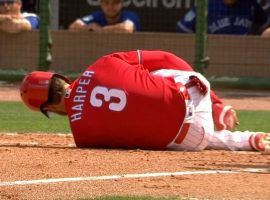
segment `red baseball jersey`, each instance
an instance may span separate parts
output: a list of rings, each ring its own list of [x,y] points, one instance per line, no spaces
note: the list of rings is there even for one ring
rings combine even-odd
[[[174,139],[182,124],[185,116],[186,110],[185,101],[174,81],[172,77],[166,78],[152,75],[148,72],[150,71],[164,68],[162,63],[155,62],[152,66],[150,61],[144,58],[144,52],[147,55],[149,51],[133,51],[131,52],[112,54],[101,58],[92,65],[77,79],[71,84],[66,94],[65,104],[75,142],[78,147],[113,148],[130,148],[153,149],[165,149],[168,144]],[[159,56],[154,53],[153,56]]]

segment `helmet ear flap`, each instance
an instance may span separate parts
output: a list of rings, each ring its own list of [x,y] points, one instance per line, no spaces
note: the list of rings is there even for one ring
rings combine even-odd
[[[48,118],[50,118],[50,113],[45,109],[44,108],[46,103],[40,106],[40,110],[42,113],[43,114]]]

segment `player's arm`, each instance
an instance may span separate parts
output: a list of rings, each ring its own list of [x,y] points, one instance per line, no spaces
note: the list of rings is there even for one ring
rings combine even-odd
[[[10,16],[9,18],[5,18],[0,24],[0,30],[5,32],[12,33],[18,33],[22,31],[31,30],[32,28],[30,22],[26,19],[22,17],[20,17]]]
[[[11,19],[11,15],[8,15],[0,14],[0,24],[4,21],[8,19]]]
[[[97,31],[101,32],[105,32],[122,33],[132,33],[136,31],[140,31],[140,22],[139,18],[136,13],[128,11],[123,11],[121,14],[121,22],[114,24],[107,25],[102,27],[103,28]]]
[[[29,23],[30,23],[31,27],[32,30],[39,29],[40,23],[40,19],[37,15],[33,14],[30,14],[24,17]]]
[[[68,29],[72,31],[98,31],[102,29],[102,26],[97,23],[98,19],[100,16],[100,12],[95,12],[91,14],[83,17],[74,21],[74,22],[70,24]]]
[[[112,33],[132,33],[136,30],[135,26],[133,22],[129,20],[126,20],[126,21],[119,23],[118,23],[114,25],[109,25],[105,26],[98,30],[98,32],[103,32],[107,33],[105,32]]]
[[[68,29],[72,31],[88,31],[88,29],[86,25],[81,19],[78,19],[76,20],[70,24]]]
[[[81,20],[82,19],[78,19],[76,20],[72,23],[70,25],[68,29],[72,31],[91,31],[89,32],[93,31],[97,32],[101,30],[102,28],[101,26],[96,23],[84,24],[86,23]]]
[[[187,71],[193,71],[192,67],[186,62],[180,58],[173,54],[168,52],[162,51],[146,51],[136,50],[138,51],[122,52],[114,53],[109,56],[120,58],[118,59],[120,59],[132,65],[136,65],[139,64],[143,65],[144,68],[150,71],[154,71],[162,69],[171,69]]]

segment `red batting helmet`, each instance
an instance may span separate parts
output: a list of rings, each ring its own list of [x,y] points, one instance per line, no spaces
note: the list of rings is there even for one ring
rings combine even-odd
[[[20,93],[22,101],[32,110],[36,111],[40,111],[40,107],[48,100],[50,84],[53,77],[56,76],[64,80],[68,83],[72,82],[67,78],[61,75],[55,73],[49,72],[38,71],[34,71],[25,76],[25,77],[20,87]]]

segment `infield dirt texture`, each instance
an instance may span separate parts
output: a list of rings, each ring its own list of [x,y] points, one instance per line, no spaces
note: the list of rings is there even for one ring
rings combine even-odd
[[[270,200],[270,155],[264,155],[254,152],[237,152],[215,151],[193,152],[153,151],[131,150],[85,149],[76,149],[71,135],[41,134],[6,134],[0,134],[0,199],[73,199],[94,197],[108,195],[139,195],[162,196],[175,196],[192,197],[200,199],[213,199]],[[226,103],[233,105],[236,109],[253,110],[270,110],[270,95],[265,92],[254,92],[238,91],[236,97],[235,92],[225,91],[218,93]],[[0,87],[0,101],[19,101],[18,86],[13,86]],[[132,174],[129,178],[111,175],[125,175]],[[155,173],[163,173],[170,172],[171,174],[164,176]],[[180,175],[183,172],[191,172],[188,174]],[[140,174],[144,178],[137,178]],[[176,176],[174,172],[180,172]],[[150,178],[151,174],[156,176]]]

